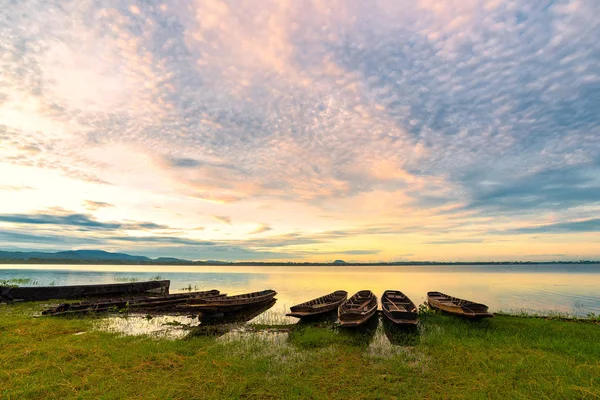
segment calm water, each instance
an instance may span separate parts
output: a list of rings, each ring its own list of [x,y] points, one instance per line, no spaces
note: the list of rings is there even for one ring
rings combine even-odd
[[[580,265],[549,265],[527,266],[391,266],[369,267],[292,267],[286,266],[268,267],[194,266],[136,266],[0,265],[0,280],[15,278],[34,278],[39,285],[53,284],[58,285],[113,283],[124,278],[149,279],[157,275],[171,280],[171,293],[181,291],[191,286],[193,290],[217,289],[224,293],[235,294],[272,288],[278,292],[277,303],[267,313],[272,316],[276,315],[281,322],[296,321],[280,318],[290,306],[330,292],[337,289],[347,290],[351,294],[362,289],[370,289],[380,296],[385,289],[400,289],[418,305],[425,300],[426,292],[435,290],[487,304],[492,311],[524,310],[545,313],[557,311],[580,315],[584,315],[590,312],[600,314],[600,264]]]

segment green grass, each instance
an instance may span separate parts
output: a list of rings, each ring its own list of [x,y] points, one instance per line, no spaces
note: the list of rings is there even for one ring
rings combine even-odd
[[[221,331],[192,335],[182,340],[171,340],[142,336],[122,336],[97,330],[98,320],[90,317],[82,318],[31,317],[44,307],[40,304],[0,305],[0,399],[71,398],[130,399],[277,399],[383,399],[406,398],[445,399],[451,398],[486,399],[592,399],[600,397],[600,328],[598,324],[502,315],[490,320],[471,322],[440,314],[424,315],[417,331],[401,331],[386,324],[356,332],[336,328],[330,323],[303,324],[272,332],[271,327],[254,326],[247,334],[231,335]]]

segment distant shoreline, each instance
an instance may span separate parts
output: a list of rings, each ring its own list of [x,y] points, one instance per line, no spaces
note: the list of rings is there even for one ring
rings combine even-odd
[[[26,260],[18,259],[12,260],[4,259],[0,261],[0,265],[125,265],[156,266],[326,266],[330,267],[363,266],[459,266],[482,265],[546,265],[550,264],[563,265],[589,265],[600,264],[600,261],[589,260],[573,261],[554,261],[542,262],[524,261],[496,262],[492,261],[480,262],[432,262],[426,261],[375,263],[353,263],[349,262],[341,263],[288,262],[219,262],[189,261],[173,262],[120,260],[90,260],[30,259]]]

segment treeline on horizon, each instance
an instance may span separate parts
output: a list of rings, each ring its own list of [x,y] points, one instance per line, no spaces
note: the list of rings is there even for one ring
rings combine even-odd
[[[192,266],[334,266],[338,267],[349,266],[392,266],[396,265],[409,266],[452,265],[530,265],[553,264],[598,264],[600,261],[596,260],[560,261],[490,261],[468,262],[418,261],[376,262],[369,263],[349,262],[269,262],[247,261],[234,262],[220,261],[168,261],[152,260],[148,261],[138,260],[90,260],[56,259],[31,258],[29,259],[1,259],[0,264],[51,264],[84,265],[169,265]]]

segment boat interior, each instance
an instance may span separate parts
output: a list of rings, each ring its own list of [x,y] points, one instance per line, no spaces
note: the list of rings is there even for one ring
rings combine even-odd
[[[413,304],[407,300],[406,296],[401,295],[393,293],[388,293],[386,297],[389,301],[385,302],[382,302],[382,307],[386,308],[390,311],[398,311],[402,312],[413,311],[415,308]]]
[[[373,294],[369,291],[360,291],[356,295],[349,299],[347,303],[345,303],[345,308],[346,308],[358,311],[363,311],[370,307],[374,299]]]
[[[488,308],[485,304],[475,303],[471,301],[448,296],[438,292],[432,292],[427,295],[431,299],[439,302],[440,304],[452,306],[458,306],[466,312],[475,314],[482,313],[488,313]]]

